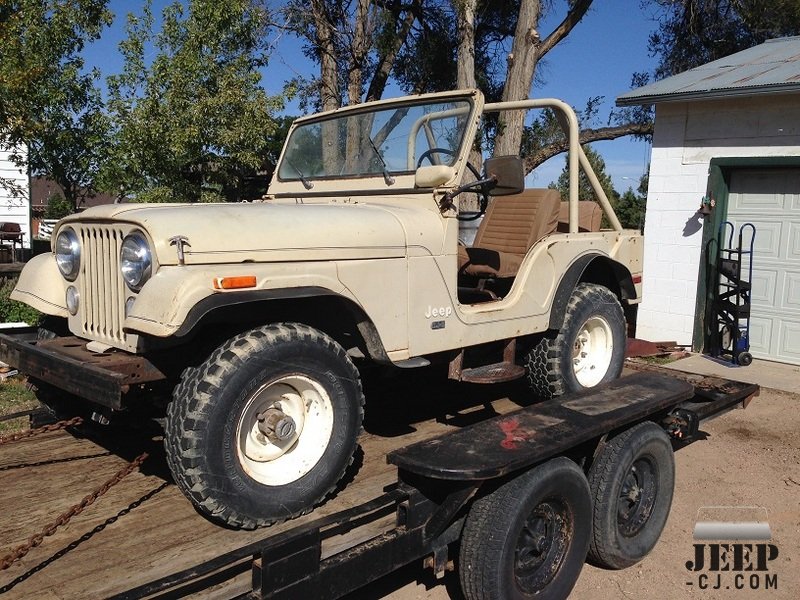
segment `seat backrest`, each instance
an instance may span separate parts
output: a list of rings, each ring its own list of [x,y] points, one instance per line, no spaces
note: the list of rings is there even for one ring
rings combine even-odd
[[[589,201],[578,201],[579,217],[579,221],[578,232],[593,232],[600,231],[603,212],[601,206],[597,202],[589,200]],[[558,223],[558,232],[569,233],[569,203],[565,201],[560,204]]]
[[[21,233],[21,228],[19,224],[15,222],[5,222],[0,225],[0,231],[7,233]]]
[[[518,255],[523,255],[540,239],[556,230],[558,217],[560,198],[558,191],[550,189],[527,189],[519,194],[494,197],[490,203],[476,235],[473,246]]]

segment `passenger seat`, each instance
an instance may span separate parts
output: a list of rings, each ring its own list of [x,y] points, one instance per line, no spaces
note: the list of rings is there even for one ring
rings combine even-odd
[[[514,278],[527,252],[537,241],[556,231],[559,219],[560,197],[558,191],[551,189],[527,189],[520,193],[506,196],[497,196],[492,200],[480,225],[472,247],[458,246],[459,273],[482,278]]]

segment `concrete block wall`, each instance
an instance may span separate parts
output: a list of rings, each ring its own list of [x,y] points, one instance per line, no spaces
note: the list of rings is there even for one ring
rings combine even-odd
[[[800,103],[795,95],[778,96],[666,103],[657,104],[650,171],[645,226],[643,297],[638,316],[637,337],[654,341],[675,341],[680,344],[692,344],[704,220],[697,213],[703,197],[707,192],[710,161],[714,158],[733,157],[800,156]]]

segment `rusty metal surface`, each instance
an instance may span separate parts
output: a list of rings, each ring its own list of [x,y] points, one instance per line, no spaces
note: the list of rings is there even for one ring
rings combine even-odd
[[[0,437],[0,445],[9,443],[35,436],[40,434],[52,432],[74,426],[80,425],[83,421],[83,417],[74,417],[74,418],[54,423],[12,434],[4,437]]]
[[[412,445],[388,454],[387,460],[401,468],[433,479],[474,480],[498,477],[532,465],[623,425],[663,412],[694,396],[694,385],[676,378],[656,373],[638,373],[580,393],[547,401],[451,433],[444,436]]]
[[[86,349],[86,341],[73,336],[59,337],[51,340],[41,341],[35,345],[39,348],[49,350],[93,366],[123,375],[123,384],[127,385],[157,381],[165,378],[163,373],[144,357],[113,349],[106,352],[93,352]]]
[[[462,370],[460,380],[465,382],[486,384],[508,382],[524,376],[525,372],[524,367],[511,363],[501,362],[498,363],[465,369]]]
[[[115,409],[122,408],[121,396],[134,385],[162,380],[166,376],[144,357],[115,350],[98,354],[85,349],[86,341],[72,336],[43,341],[32,340],[26,335],[0,334],[0,360],[17,368],[27,375],[87,400]]]

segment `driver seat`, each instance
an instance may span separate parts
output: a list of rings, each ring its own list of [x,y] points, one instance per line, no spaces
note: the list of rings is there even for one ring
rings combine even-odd
[[[494,197],[490,203],[478,230],[472,247],[458,246],[459,274],[465,274],[484,279],[489,278],[514,278],[528,250],[541,239],[557,230],[561,199],[558,191],[551,189],[527,189],[518,194]]]

